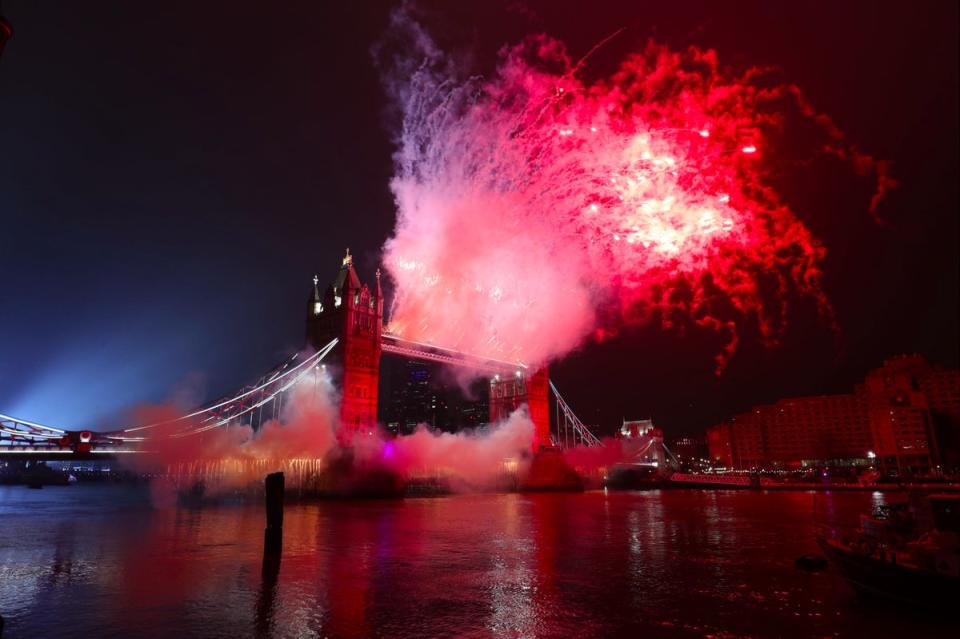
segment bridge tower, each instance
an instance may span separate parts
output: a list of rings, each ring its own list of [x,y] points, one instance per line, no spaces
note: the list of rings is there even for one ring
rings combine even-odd
[[[371,291],[358,277],[348,250],[334,282],[321,295],[318,276],[314,276],[313,285],[307,304],[306,339],[312,347],[318,350],[335,338],[341,340],[330,357],[330,367],[336,385],[342,392],[340,438],[348,443],[357,431],[371,429],[377,422],[380,361],[383,350],[383,302],[379,269],[377,273],[375,290]],[[494,422],[505,419],[523,403],[527,403],[535,429],[534,451],[551,445],[549,415],[549,385],[548,370],[546,365],[531,375],[523,371],[495,376],[490,382],[489,397],[489,421]]]
[[[371,291],[366,284],[362,284],[356,272],[348,249],[336,278],[321,297],[318,276],[314,276],[314,284],[308,302],[306,328],[307,342],[317,350],[334,338],[341,339],[333,353],[331,370],[337,386],[342,391],[340,436],[343,442],[349,442],[358,430],[374,428],[377,418],[377,402],[380,360],[382,351],[381,336],[382,332],[383,304],[379,269],[376,274],[375,290]]]
[[[547,364],[526,379],[527,393],[527,401],[531,419],[534,425],[535,433],[534,449],[538,450],[542,448],[551,446],[550,428],[549,385],[549,374]]]
[[[522,404],[527,403],[530,417],[534,425],[535,435],[533,449],[537,450],[551,445],[550,433],[549,384],[548,367],[545,365],[531,375],[518,370],[514,377],[498,375],[491,379],[489,391],[489,421],[493,423],[505,419]]]

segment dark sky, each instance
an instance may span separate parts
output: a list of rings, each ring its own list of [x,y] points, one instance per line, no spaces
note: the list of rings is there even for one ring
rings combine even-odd
[[[345,246],[354,250],[362,277],[370,278],[392,224],[390,123],[370,48],[383,35],[391,2],[43,2],[6,0],[2,10],[16,30],[0,61],[0,411],[69,428],[109,424],[118,412],[139,401],[164,401],[176,395],[213,396],[248,381],[302,344],[305,299],[312,273],[333,277]],[[825,286],[841,330],[836,334],[818,320],[810,302],[795,303],[779,347],[762,347],[748,325],[735,359],[720,379],[712,373],[718,338],[646,327],[585,348],[553,367],[553,378],[582,419],[608,432],[621,417],[653,416],[669,435],[691,433],[752,404],[788,395],[845,391],[888,355],[915,351],[950,367],[958,361],[958,14],[954,2],[526,2],[431,3],[430,22],[445,41],[473,54],[480,66],[491,64],[497,47],[538,30],[564,39],[576,58],[620,26],[628,29],[590,61],[600,71],[652,36],[676,48],[691,44],[716,48],[724,65],[775,65],[864,150],[892,162],[900,186],[880,207],[888,225],[876,225],[865,211],[871,185],[832,165],[801,169],[782,187],[786,199],[827,247]]]

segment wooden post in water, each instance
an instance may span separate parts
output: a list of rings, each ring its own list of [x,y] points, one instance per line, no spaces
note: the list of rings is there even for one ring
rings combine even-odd
[[[264,549],[264,555],[274,554],[279,555],[282,549],[282,535],[284,500],[284,490],[285,484],[283,472],[277,472],[266,475],[265,484],[266,518]]]

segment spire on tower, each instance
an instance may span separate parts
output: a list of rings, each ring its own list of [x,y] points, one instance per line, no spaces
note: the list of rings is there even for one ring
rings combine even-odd
[[[320,315],[323,311],[322,298],[318,286],[319,282],[319,278],[316,273],[313,277],[313,287],[310,299],[308,303],[310,308],[311,315]]]
[[[382,328],[383,310],[383,295],[381,285],[381,269],[377,267],[375,281],[376,279],[375,299],[376,307],[377,321],[380,322]]]
[[[351,256],[349,247],[347,248],[346,249],[346,254],[344,258],[343,259],[342,263],[344,266],[352,264],[352,256]]]

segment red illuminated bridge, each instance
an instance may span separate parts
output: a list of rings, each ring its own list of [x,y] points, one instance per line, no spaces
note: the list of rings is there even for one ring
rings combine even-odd
[[[317,276],[308,302],[306,334],[313,354],[296,353],[260,377],[253,383],[188,414],[168,420],[107,432],[67,429],[0,414],[0,460],[69,460],[114,459],[127,455],[150,454],[150,442],[162,438],[183,439],[188,446],[190,437],[219,428],[244,426],[256,429],[267,420],[279,417],[290,390],[302,382],[316,384],[316,377],[327,363],[342,394],[339,439],[346,444],[359,433],[371,431],[377,422],[380,363],[383,353],[475,370],[489,379],[489,421],[495,424],[526,403],[535,428],[534,450],[582,445],[595,446],[601,443],[577,417],[549,379],[547,367],[532,371],[523,363],[479,357],[441,346],[411,341],[383,330],[383,301],[378,270],[374,290],[361,283],[348,252],[332,284],[321,294]]]

